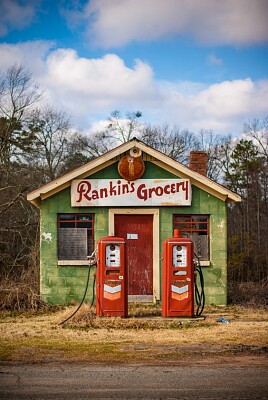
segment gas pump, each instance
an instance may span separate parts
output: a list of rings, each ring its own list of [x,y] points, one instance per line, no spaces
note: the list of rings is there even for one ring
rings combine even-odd
[[[97,266],[96,289],[96,316],[116,316],[127,317],[128,313],[128,301],[127,278],[127,272],[125,258],[125,239],[116,237],[110,236],[99,240],[97,244],[97,251],[98,255]]]
[[[188,238],[184,238],[180,237],[179,229],[174,229],[174,237],[166,239],[163,243],[162,285],[162,316],[169,317],[194,317],[194,249],[193,242]]]

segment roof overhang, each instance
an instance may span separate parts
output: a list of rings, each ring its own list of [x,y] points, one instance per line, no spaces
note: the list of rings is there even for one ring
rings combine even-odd
[[[36,206],[40,207],[41,201],[49,197],[70,186],[73,179],[82,179],[87,177],[118,161],[118,157],[133,148],[137,147],[143,152],[151,156],[151,162],[179,177],[183,179],[190,179],[192,184],[223,201],[230,202],[241,202],[241,197],[223,186],[185,166],[179,162],[172,159],[159,151],[154,149],[135,138],[134,138],[99,157],[68,173],[27,194],[27,199]]]

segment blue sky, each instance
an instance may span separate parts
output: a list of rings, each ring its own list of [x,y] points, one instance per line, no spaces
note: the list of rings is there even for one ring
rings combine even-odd
[[[58,109],[62,109],[71,115],[74,127],[86,131],[95,130],[105,125],[105,120],[113,110],[120,110],[123,116],[126,112],[139,110],[143,112],[142,122],[160,125],[167,123],[197,132],[202,129],[212,130],[216,133],[237,136],[243,131],[243,123],[256,118],[262,119],[268,115],[268,0],[82,0],[34,0],[0,0],[0,63],[3,70],[15,63],[22,64],[32,72],[33,76],[45,90],[46,101]]]

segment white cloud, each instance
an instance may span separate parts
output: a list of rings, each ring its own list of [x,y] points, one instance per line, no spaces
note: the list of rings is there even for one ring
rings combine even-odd
[[[50,41],[31,41],[15,44],[8,44],[6,43],[0,44],[0,48],[1,70],[5,70],[10,66],[14,64],[20,65],[21,64],[29,69],[34,76],[39,79],[46,74],[46,58],[49,52],[53,49],[54,43]]]
[[[264,118],[268,113],[267,107],[268,101],[268,80],[254,81],[249,78],[240,80],[224,81],[210,85],[206,85],[196,82],[165,82],[156,80],[152,68],[144,62],[137,59],[132,67],[128,67],[121,58],[114,54],[107,54],[101,58],[91,59],[79,57],[73,49],[53,49],[53,42],[28,42],[22,44],[14,45],[0,44],[0,57],[4,69],[15,62],[23,64],[33,72],[33,76],[46,90],[46,94],[49,101],[54,107],[63,109],[71,115],[77,128],[89,129],[90,125],[104,119],[115,109],[120,110],[123,114],[127,111],[141,110],[143,114],[142,121],[154,124],[161,124],[167,122],[171,125],[178,124],[183,128],[197,131],[201,129],[211,129],[219,133],[241,133],[244,122],[252,118]]]
[[[197,91],[189,94],[177,91],[176,89],[172,92],[166,93],[166,98],[164,102],[165,112],[169,112],[170,119],[174,120],[177,116],[178,121],[182,122],[184,126],[196,131],[202,128],[215,130],[221,133],[236,133],[241,131],[243,123],[247,120],[256,117],[265,117],[268,112],[267,106],[268,96],[268,80],[254,82],[250,78],[242,80],[224,81],[217,84],[210,85],[206,87],[202,87]]]
[[[184,35],[192,37],[197,41],[205,44],[236,45],[249,45],[263,42],[268,40],[268,26],[267,22],[268,10],[268,0],[226,0],[222,1],[216,0],[204,0],[200,1],[194,0],[144,0],[140,3],[136,0],[116,0],[112,1],[102,0],[89,0],[82,11],[75,10],[73,14],[68,9],[68,19],[70,24],[77,23],[79,17],[87,26],[87,34],[90,41],[94,41],[96,45],[108,48],[122,46],[133,41],[144,41],[153,40],[174,35]]]
[[[22,3],[17,0],[0,0],[0,37],[5,36],[10,31],[14,29],[22,29],[28,26],[32,21],[35,15],[36,9],[39,5],[40,1],[38,0],[29,2],[22,2]]]
[[[109,115],[112,110],[119,108],[128,110],[139,109],[141,104],[151,106],[155,103],[155,99],[159,98],[160,94],[153,78],[153,72],[150,66],[137,59],[132,68],[127,67],[122,59],[113,54],[107,54],[101,58],[95,59],[80,58],[74,50],[68,49],[60,49],[51,53],[47,59],[46,64],[46,75],[42,80],[43,85],[48,88],[47,92],[51,100],[56,103],[60,97],[63,108],[67,108],[72,115],[80,116],[84,120],[88,119],[92,120],[90,116],[98,114],[105,116]]]

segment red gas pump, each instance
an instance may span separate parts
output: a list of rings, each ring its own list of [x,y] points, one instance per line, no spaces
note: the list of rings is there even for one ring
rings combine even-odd
[[[127,274],[125,258],[125,239],[110,236],[105,238],[100,239],[97,244],[98,260],[97,259],[96,296],[96,315],[101,316],[116,316],[127,317],[128,313],[128,302],[127,279]]]
[[[193,242],[188,238],[184,238],[180,237],[179,229],[174,229],[174,237],[166,239],[163,243],[162,285],[162,315],[166,317],[194,317],[194,249]]]

